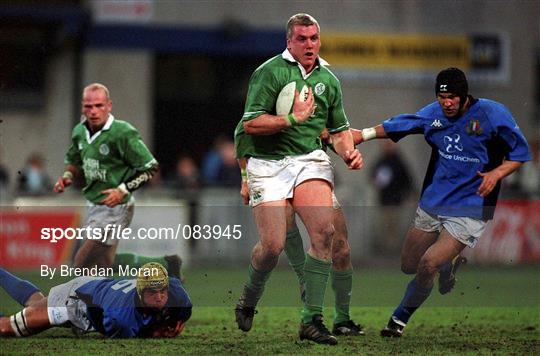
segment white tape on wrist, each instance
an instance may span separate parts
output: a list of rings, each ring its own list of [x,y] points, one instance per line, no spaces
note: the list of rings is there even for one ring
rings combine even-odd
[[[127,188],[125,183],[120,184],[117,188],[118,189],[126,195],[130,194],[129,193],[128,189]]]
[[[362,129],[362,135],[363,141],[367,141],[376,138],[376,132],[375,128],[371,127],[371,128]]]
[[[62,178],[69,179],[69,180],[73,180],[73,173],[69,171],[65,171],[62,176]]]

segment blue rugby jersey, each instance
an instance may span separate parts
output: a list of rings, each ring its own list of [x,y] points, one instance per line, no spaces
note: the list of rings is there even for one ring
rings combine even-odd
[[[429,165],[425,176],[419,205],[423,210],[436,215],[467,217],[486,220],[492,219],[500,188],[500,181],[492,192],[484,198],[476,194],[482,180],[476,171],[487,172],[502,164],[503,159],[523,162],[532,160],[526,140],[508,109],[504,105],[488,99],[473,99],[473,103],[465,114],[455,119],[450,119],[445,116],[438,102],[431,103],[413,115],[409,114],[398,115],[383,122],[384,131],[395,142],[410,134],[423,134],[425,139],[432,149]]]
[[[76,289],[76,294],[88,305],[88,317],[96,330],[106,336],[116,338],[139,337],[142,330],[156,321],[156,315],[144,315],[140,307],[140,301],[136,289],[136,280],[132,279],[119,280],[109,279],[97,279],[84,284]],[[181,320],[187,320],[191,314],[192,305],[187,293],[178,279],[170,278],[169,283],[167,307],[177,314],[183,314],[185,318],[180,317]]]

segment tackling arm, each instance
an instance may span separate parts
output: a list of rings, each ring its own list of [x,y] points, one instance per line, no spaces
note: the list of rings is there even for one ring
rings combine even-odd
[[[363,142],[373,139],[377,139],[388,138],[386,133],[382,124],[380,124],[374,127],[366,128],[361,130],[357,129],[351,129],[352,137],[353,135],[354,145],[357,145]]]

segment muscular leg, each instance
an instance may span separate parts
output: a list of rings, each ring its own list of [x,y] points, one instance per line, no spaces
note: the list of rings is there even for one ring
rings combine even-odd
[[[430,246],[422,256],[418,265],[416,277],[408,284],[406,292],[400,304],[393,313],[392,319],[399,321],[403,327],[406,324],[412,315],[429,296],[432,289],[434,279],[440,266],[450,261],[464,249],[465,245],[460,242],[451,236],[447,231],[443,229],[439,237],[435,243]]]
[[[288,259],[290,265],[296,273],[300,286],[300,290],[303,300],[305,297],[304,284],[305,286],[304,269],[306,255],[303,244],[303,241],[297,226],[295,219],[295,213],[292,206],[288,201],[287,206],[287,222],[286,237],[284,251]]]
[[[333,271],[346,271],[352,269],[352,264],[350,258],[350,246],[348,242],[348,234],[345,217],[345,216],[341,207],[333,210],[333,222],[335,230],[333,238],[332,251]]]
[[[416,274],[420,260],[429,247],[433,245],[437,241],[438,233],[436,232],[426,232],[415,227],[412,225],[407,234],[402,248],[401,257],[401,269],[406,274]]]
[[[27,336],[36,334],[52,327],[49,320],[47,306],[47,297],[43,297],[39,300],[37,300],[31,305],[10,317],[0,317],[0,335],[7,336]],[[14,329],[12,325],[16,327]]]
[[[117,246],[110,246],[91,240],[85,240],[83,244],[79,249],[76,254],[74,260],[74,267],[92,267],[97,265],[99,267],[112,267]]]
[[[302,324],[311,324],[314,315],[322,314],[322,310],[327,282],[331,270],[332,244],[332,240],[334,232],[331,187],[328,182],[321,180],[308,180],[297,186],[294,193],[293,206],[305,225],[310,237],[310,246],[307,256],[304,270],[306,283],[306,298],[302,315]]]
[[[350,255],[350,247],[348,241],[348,235],[345,218],[342,208],[333,209],[333,219],[335,230],[332,246],[332,254],[333,268],[331,274],[331,284],[335,297],[334,328],[333,334],[350,335],[363,335],[361,328],[352,322],[350,316],[350,303],[352,288],[353,270]]]
[[[236,321],[240,329],[247,332],[251,329],[256,306],[263,293],[265,284],[269,277],[271,272],[277,263],[285,244],[286,220],[286,200],[270,202],[263,203],[253,208],[254,217],[259,233],[260,239],[253,249],[249,270],[249,276],[235,309]]]
[[[457,256],[465,247],[466,245],[457,240],[453,237],[444,229],[443,229],[436,243],[433,244],[425,253],[422,257],[418,266],[417,279],[420,286],[424,288],[431,288],[433,285],[433,281],[438,272],[439,268],[444,264],[451,262],[453,258]]]

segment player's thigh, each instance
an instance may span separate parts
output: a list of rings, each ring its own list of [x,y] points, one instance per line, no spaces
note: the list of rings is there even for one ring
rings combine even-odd
[[[286,207],[286,220],[287,227],[286,229],[287,233],[298,229],[296,222],[295,216],[295,212],[290,200],[287,200]]]
[[[330,229],[333,234],[333,218],[332,195],[332,189],[329,182],[321,179],[310,179],[296,186],[294,192],[294,196],[292,200],[292,204],[296,212],[298,213],[310,235],[322,233],[329,233],[321,230]]]
[[[420,260],[429,247],[435,243],[439,234],[438,232],[429,232],[421,230],[413,226],[411,226],[406,235],[401,252],[401,268],[404,273],[411,274],[416,273]]]
[[[435,243],[430,246],[422,257],[419,268],[437,269],[442,265],[449,262],[461,252],[466,246],[465,244],[459,241],[454,237],[444,228],[439,235],[439,237]]]
[[[265,248],[269,248],[273,250],[282,250],[285,242],[288,215],[287,202],[286,200],[281,200],[275,201],[261,203],[253,208],[253,213],[255,221],[259,234],[261,245]]]

